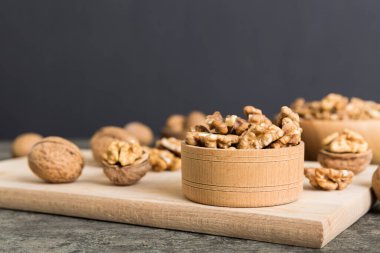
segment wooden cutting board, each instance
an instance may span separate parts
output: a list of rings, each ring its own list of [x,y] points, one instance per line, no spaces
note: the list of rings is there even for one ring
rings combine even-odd
[[[164,172],[160,173],[150,172],[135,186],[121,187],[113,186],[103,174],[102,170],[94,164],[89,151],[84,151],[87,164],[80,179],[76,183],[55,185],[44,183],[32,174],[28,168],[26,158],[13,159],[0,162],[0,207],[13,209],[33,211],[102,220],[203,233],[315,248],[322,247],[351,225],[369,210],[373,202],[373,197],[370,191],[370,180],[376,166],[372,166],[362,173],[355,177],[353,184],[343,191],[324,192],[312,189],[305,179],[304,190],[301,199],[296,202],[282,206],[259,208],[229,208],[208,206],[194,203],[184,198],[181,192],[181,177],[180,172]],[[307,163],[306,166],[319,166],[315,163]]]

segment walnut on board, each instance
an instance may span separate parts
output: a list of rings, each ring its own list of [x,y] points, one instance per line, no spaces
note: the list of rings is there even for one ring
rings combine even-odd
[[[141,147],[137,141],[121,141],[115,140],[111,142],[102,156],[102,163],[103,171],[112,184],[120,186],[125,186],[132,185],[136,183],[149,171],[151,167],[148,160],[149,156],[148,151]]]
[[[33,173],[45,181],[51,183],[67,183],[74,182],[81,175],[84,165],[84,159],[78,147],[73,143],[60,137],[46,137],[34,145],[28,156],[28,164]]]
[[[304,175],[309,179],[310,183],[313,187],[317,189],[328,190],[341,190],[345,189],[348,185],[352,183],[352,181],[354,174],[352,171],[346,170],[338,170],[330,168],[304,168]]]

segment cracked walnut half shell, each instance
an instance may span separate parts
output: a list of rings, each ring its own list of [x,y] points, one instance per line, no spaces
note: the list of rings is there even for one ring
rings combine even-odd
[[[323,167],[338,169],[349,170],[357,174],[361,172],[367,168],[371,161],[373,156],[372,151],[368,149],[368,144],[360,134],[348,129],[344,129],[343,131],[333,133],[326,137],[323,141],[323,149],[319,152],[318,156],[318,160]]]
[[[108,147],[105,153],[103,154],[102,165],[104,173],[113,184],[123,186],[131,185],[136,183],[149,171],[151,167],[149,163],[149,153],[138,144],[140,143],[133,141],[126,142],[120,141],[113,141]]]

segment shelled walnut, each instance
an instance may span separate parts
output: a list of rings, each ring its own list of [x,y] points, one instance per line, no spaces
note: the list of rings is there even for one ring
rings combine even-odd
[[[156,147],[149,150],[150,156],[149,161],[151,165],[153,170],[158,172],[168,170],[172,171],[180,169],[181,165],[181,141],[173,137],[168,138],[162,138],[156,142]]]
[[[130,185],[134,184],[140,180],[150,169],[150,165],[148,161],[149,154],[143,149],[137,141],[121,141],[115,140],[110,143],[105,152],[102,156],[102,164],[103,170],[105,174],[113,184],[118,185]]]
[[[291,110],[288,106],[283,106],[278,116],[277,117],[277,124],[282,128],[283,134],[280,138],[271,145],[272,148],[279,148],[289,146],[296,145],[301,142],[301,139],[302,129],[299,122],[300,120],[299,115]]]
[[[181,157],[181,141],[173,137],[169,137],[171,138],[162,138],[158,140],[157,139],[156,146],[158,148],[165,149],[171,152],[176,155],[176,156]]]
[[[252,106],[245,106],[243,111],[247,118],[246,120],[235,115],[229,115],[224,118],[221,113],[217,111],[212,114],[207,116],[204,124],[196,125],[186,134],[185,141],[188,145],[199,146],[209,148],[234,149],[252,149],[275,148],[297,145],[301,142],[301,136],[302,130],[299,125],[299,116],[286,106],[282,108],[279,118],[279,126],[274,124],[263,114],[261,110]]]
[[[315,101],[307,102],[302,98],[298,98],[292,103],[291,107],[295,112],[299,114],[301,118],[306,119],[336,120],[341,120],[350,119],[354,120],[375,119],[380,119],[380,104],[372,101],[368,101],[357,98],[350,98],[340,95],[341,94],[330,93],[319,101]]]
[[[180,169],[181,165],[181,160],[180,158],[175,156],[174,154],[167,150],[157,149],[159,148],[154,148],[150,150],[150,156],[149,161],[152,167],[153,172],[154,171],[159,172],[167,170],[174,171]]]
[[[239,142],[239,136],[231,134],[227,135],[217,134],[205,132],[188,132],[185,140],[187,144],[195,146],[201,146],[209,148],[221,148],[226,149],[231,147]]]
[[[342,190],[346,188],[352,181],[354,174],[352,171],[346,170],[339,170],[328,168],[305,168],[304,171],[305,176],[309,179],[311,185],[315,188],[325,190]]]
[[[103,155],[103,159],[106,163],[111,165],[115,165],[120,164],[118,165],[125,166],[130,165],[132,164],[142,156],[143,152],[143,150],[141,146],[136,142],[130,141],[132,142],[113,141],[109,146],[107,150]]]
[[[335,132],[324,138],[322,144],[324,150],[334,153],[365,153],[368,149],[368,144],[363,137],[358,133],[354,131],[347,129],[342,130],[344,131],[339,132]]]

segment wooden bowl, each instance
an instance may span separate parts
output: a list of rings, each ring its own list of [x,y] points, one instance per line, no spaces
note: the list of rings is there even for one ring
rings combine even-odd
[[[363,153],[345,153],[341,154],[329,152],[325,150],[320,150],[318,157],[318,161],[323,167],[330,168],[345,170],[349,170],[356,174],[361,172],[368,167],[372,159],[372,150],[368,150],[367,152]]]
[[[192,146],[182,143],[182,191],[186,198],[195,202],[208,205],[232,207],[256,207],[280,205],[296,201],[299,197],[303,189],[304,151],[304,143],[292,147],[276,149],[264,149],[260,150],[250,149],[231,150],[221,149],[214,149]]]
[[[302,139],[305,143],[305,160],[317,160],[318,153],[322,148],[322,142],[325,137],[334,132],[340,131],[344,128],[348,128],[357,132],[361,134],[369,144],[369,148],[373,150],[373,163],[380,163],[380,120],[351,120],[339,121],[317,120],[301,120],[301,127],[303,128]]]

